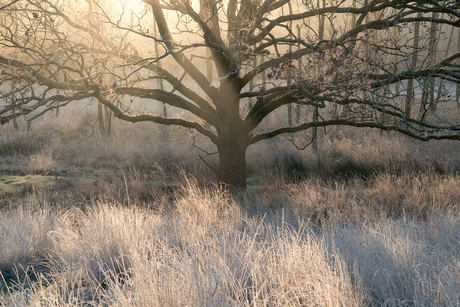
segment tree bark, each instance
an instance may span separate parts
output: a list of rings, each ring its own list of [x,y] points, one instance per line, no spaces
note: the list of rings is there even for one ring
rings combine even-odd
[[[248,146],[247,139],[244,135],[234,135],[221,140],[223,142],[218,146],[219,158],[219,167],[217,171],[218,173],[219,181],[223,184],[230,187],[238,189],[242,189],[246,188],[246,151]]]
[[[410,65],[410,69],[415,71],[417,63],[418,55],[419,42],[420,22],[416,22],[415,24],[413,40],[414,40],[414,50],[412,56]],[[411,108],[413,103],[414,97],[414,79],[409,79],[408,81],[406,101],[405,104],[405,116],[410,117],[411,115]],[[417,16],[417,17],[421,17],[422,13],[419,12]]]
[[[99,129],[100,134],[104,136],[107,136],[107,132],[104,125],[103,113],[102,108],[102,104],[100,103],[98,103],[97,113],[98,117],[98,121]]]
[[[428,110],[434,112],[436,108],[434,98],[434,93],[435,81],[434,77],[425,77],[423,89],[422,100],[420,108],[420,117],[422,121],[425,117]],[[430,32],[429,45],[427,57],[427,67],[429,67],[435,63],[436,59],[436,51],[437,47],[436,39],[437,35],[436,24],[432,22]],[[436,19],[439,15],[435,12],[432,13],[432,18]]]
[[[19,131],[19,127],[17,121],[17,119],[15,118],[13,118],[13,126],[15,130],[15,131]]]
[[[292,115],[293,111],[292,104],[288,104],[288,123],[289,127],[292,127],[293,125],[293,117]],[[287,85],[289,86],[292,82],[292,70],[290,66],[290,64],[287,69]],[[288,2],[289,14],[292,15],[292,6],[291,2]],[[292,54],[292,45],[289,45],[289,54]],[[289,28],[292,29],[292,21],[290,21],[289,24]],[[289,35],[290,40],[291,39],[293,38],[292,35]]]
[[[296,124],[299,124],[300,122],[301,108],[300,104],[297,104],[296,113]],[[301,74],[302,70],[302,60],[300,57],[298,60],[298,66],[297,71],[298,69],[298,74]],[[300,25],[297,25],[297,36],[300,40],[301,36],[301,29]],[[297,46],[297,50],[300,50],[300,41]],[[300,76],[298,76],[298,78],[303,78]]]
[[[325,16],[320,14],[319,19],[318,37],[319,41],[320,41],[324,39]],[[316,153],[318,150],[318,129],[316,126],[312,128],[312,151]],[[312,120],[313,122],[317,122],[319,117],[319,110],[318,106],[313,108]],[[322,7],[326,7],[326,0],[322,0]],[[318,8],[320,8],[321,7],[320,2],[319,0],[318,1]]]
[[[460,108],[460,85],[458,82],[456,85],[456,100],[457,108]],[[460,28],[457,30],[458,34],[457,39],[458,44],[457,48],[457,52],[460,52]],[[452,31],[454,31],[453,28]]]
[[[214,101],[216,108],[219,123],[216,128],[219,140],[217,144],[219,155],[219,165],[217,172],[220,183],[236,189],[244,189],[246,186],[246,151],[249,144],[249,132],[240,116],[239,101],[237,94],[240,90],[235,78],[229,78],[222,82],[218,90],[218,95]]]
[[[460,108],[460,84],[457,83],[456,86],[456,102],[457,108]]]

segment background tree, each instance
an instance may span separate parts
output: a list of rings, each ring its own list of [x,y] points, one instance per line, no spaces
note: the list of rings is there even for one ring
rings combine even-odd
[[[413,33],[413,51],[411,56],[410,67],[411,70],[417,70],[417,65],[419,45],[420,22],[415,22]],[[409,117],[411,116],[411,108],[413,103],[414,97],[414,79],[409,79],[407,87],[407,94],[405,108],[405,115]],[[422,12],[418,12],[417,17],[422,17]]]
[[[457,107],[459,107],[460,109],[460,83],[457,83],[456,86],[456,99]],[[460,52],[460,27],[458,27],[457,30],[457,52]],[[454,31],[453,29],[452,31]]]
[[[215,170],[221,182],[237,187],[246,186],[246,150],[252,144],[284,134],[290,134],[315,128],[342,125],[393,130],[421,140],[440,139],[460,139],[460,128],[454,118],[440,118],[441,113],[419,119],[407,116],[403,100],[394,98],[407,95],[391,91],[389,85],[414,80],[417,84],[426,77],[441,79],[450,84],[460,83],[459,51],[453,52],[437,61],[427,61],[411,66],[414,53],[430,55],[433,49],[430,29],[442,24],[447,29],[460,28],[459,1],[367,1],[299,2],[292,0],[229,0],[225,2],[201,0],[196,4],[187,0],[144,0],[145,4],[133,1],[120,2],[118,13],[111,12],[107,6],[114,3],[94,0],[86,2],[65,1],[49,0],[42,1],[24,0],[2,9],[0,24],[0,50],[1,81],[16,80],[14,91],[2,89],[3,103],[0,110],[2,118],[9,119],[24,116],[28,124],[57,106],[64,107],[73,101],[87,102],[93,99],[106,106],[119,118],[130,122],[149,121],[160,124],[182,126],[207,137],[217,148],[219,160]],[[316,116],[304,116],[297,124],[287,125],[287,106],[293,104],[311,106],[319,110]],[[180,115],[156,109],[135,107],[140,99],[167,105],[183,111]],[[413,23],[420,23],[429,30],[420,34],[418,49],[412,43]],[[396,69],[393,58],[406,59],[406,69]],[[214,80],[206,68],[211,53]],[[153,33],[152,19],[157,24],[158,36]],[[312,31],[293,31],[298,26]],[[163,88],[156,86],[159,79],[163,81]],[[350,20],[354,20],[352,28],[346,27]],[[392,29],[397,29],[398,37],[394,37]],[[319,19],[322,31],[317,33]],[[383,115],[394,120],[383,120]],[[288,15],[290,5],[294,11]],[[260,77],[266,73],[266,81]],[[91,4],[99,9],[90,9]]]

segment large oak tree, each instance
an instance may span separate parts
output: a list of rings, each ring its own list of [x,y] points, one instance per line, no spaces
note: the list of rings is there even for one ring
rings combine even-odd
[[[217,148],[219,159],[216,171],[220,181],[234,187],[244,187],[246,183],[246,150],[252,144],[284,134],[290,134],[315,128],[340,125],[396,131],[420,140],[441,139],[460,139],[460,127],[448,111],[440,114],[441,102],[449,108],[449,84],[460,83],[460,51],[454,49],[439,53],[448,56],[440,58],[432,56],[433,32],[440,27],[437,50],[443,50],[442,39],[460,27],[460,4],[454,0],[426,1],[401,0],[387,1],[376,0],[348,1],[248,0],[151,0],[138,1],[77,0],[22,0],[0,4],[0,58],[2,87],[0,113],[2,123],[23,115],[28,123],[56,107],[64,107],[71,102],[95,99],[111,110],[116,117],[131,122],[150,121],[158,124],[183,126],[207,137]],[[407,114],[406,97],[411,96],[410,104],[420,104],[421,95],[416,94],[426,80],[445,80],[438,88],[436,115],[427,108],[424,114]],[[148,113],[127,105],[137,98],[184,110],[183,116],[168,112]],[[300,111],[294,124],[287,113],[288,106],[302,106],[288,109]],[[274,117],[270,125],[262,125],[269,117]],[[163,81],[161,88],[154,81]],[[414,37],[414,26],[419,33]]]

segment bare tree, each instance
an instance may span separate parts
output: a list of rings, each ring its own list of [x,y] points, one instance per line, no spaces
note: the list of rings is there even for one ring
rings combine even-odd
[[[410,69],[416,71],[417,67],[419,44],[420,22],[415,22],[415,26],[413,32],[413,51],[411,57],[410,65]],[[414,97],[414,79],[408,79],[407,94],[405,108],[405,115],[409,117],[411,116],[411,108],[413,103]],[[422,12],[418,12],[417,17],[422,17]]]
[[[325,14],[321,14],[323,15],[319,15],[318,30],[318,39],[319,41],[323,41],[324,37],[325,23]],[[316,127],[312,127],[312,150],[317,153],[318,147],[318,128]],[[313,123],[318,121],[319,111],[319,107],[314,105],[313,110],[312,119]],[[318,0],[317,5],[318,9],[321,8],[325,8],[326,6],[326,0],[322,0],[322,4],[321,5],[320,0]]]
[[[387,89],[391,84],[430,77],[460,83],[459,51],[432,63],[419,63],[416,68],[409,65],[414,53],[430,52],[430,32],[420,38],[418,49],[411,44],[411,25],[418,22],[430,28],[439,24],[451,28],[460,28],[459,2],[452,0],[428,1],[336,1],[317,6],[312,2],[298,3],[292,0],[231,0],[227,2],[202,0],[198,7],[185,0],[144,0],[147,6],[141,11],[130,11],[128,3],[115,15],[108,12],[105,2],[93,0],[99,8],[96,13],[83,4],[76,10],[74,1],[58,0],[23,0],[3,9],[0,24],[0,60],[2,81],[17,79],[14,100],[11,92],[2,92],[3,104],[0,109],[0,115],[7,119],[24,116],[28,123],[57,106],[64,107],[73,101],[96,100],[111,109],[116,117],[131,122],[149,121],[160,124],[182,126],[207,137],[217,148],[219,162],[215,170],[221,182],[234,187],[246,187],[246,149],[253,144],[279,136],[321,127],[342,126],[364,127],[396,131],[419,140],[442,139],[460,140],[460,127],[450,119],[440,119],[438,115],[416,119],[405,114],[405,104],[394,99],[396,94]],[[185,115],[179,117],[132,108],[134,99],[146,99],[184,110]],[[286,125],[286,105],[308,105],[320,110],[317,117]],[[321,35],[312,28],[301,37],[292,29],[312,25],[319,18],[325,21]],[[216,75],[213,81],[202,65],[209,51]],[[407,69],[395,70],[394,56],[407,60]],[[263,124],[269,117],[278,118],[279,126]],[[397,30],[401,44],[394,46],[392,30]],[[165,83],[163,89],[151,85],[159,78]],[[338,24],[349,24],[350,19],[355,21],[351,29],[341,28]],[[152,18],[156,23],[158,35],[152,34]],[[253,80],[258,80],[259,88],[246,86]],[[292,4],[293,14],[283,14],[288,6]],[[256,100],[250,109],[244,108],[251,99]],[[384,113],[393,121],[381,121]],[[264,73],[267,77],[264,84],[259,82]],[[154,52],[154,44],[159,44],[158,54]],[[254,65],[256,57],[264,60]]]
[[[457,83],[456,86],[456,103],[458,108],[460,108],[460,83]],[[457,52],[460,52],[460,27],[458,28],[457,29]],[[454,31],[453,29],[452,31]]]

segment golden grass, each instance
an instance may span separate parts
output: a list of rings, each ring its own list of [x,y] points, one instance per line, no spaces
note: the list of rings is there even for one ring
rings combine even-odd
[[[145,129],[156,130],[147,124],[140,129],[117,121],[111,139],[105,140],[97,135],[85,140],[87,122],[69,121],[65,127],[58,121],[45,129],[39,126],[29,134],[5,129],[0,136],[0,165],[3,173],[22,178],[47,178],[48,182],[23,182],[27,189],[15,188],[5,193],[0,212],[0,306],[353,306],[460,306],[460,182],[457,144],[444,142],[423,144],[392,135],[363,131],[342,130],[332,138],[322,139],[320,153],[290,151],[287,142],[274,155],[271,143],[260,144],[249,152],[251,182],[247,192],[231,195],[212,184],[213,177],[192,154],[185,153],[190,145],[171,129],[172,141],[182,145],[175,151],[162,152],[162,143]],[[182,167],[170,166],[180,160]]]
[[[23,237],[6,237],[1,246],[15,245],[22,255],[30,255],[21,262],[22,266],[39,266],[33,257],[46,257],[46,266],[50,272],[39,273],[36,281],[27,283],[25,288],[9,286],[12,291],[1,298],[6,305],[20,305],[26,298],[40,305],[60,305],[73,306],[76,302],[125,306],[137,304],[144,306],[224,306],[272,305],[277,306],[366,306],[370,304],[397,306],[413,303],[429,306],[453,306],[458,304],[460,280],[460,245],[458,235],[460,228],[458,213],[434,213],[424,220],[415,218],[408,213],[398,218],[385,216],[385,210],[373,214],[360,212],[359,204],[350,202],[349,206],[355,208],[336,216],[332,213],[320,224],[306,211],[293,212],[297,206],[284,206],[258,214],[248,214],[236,200],[221,192],[204,190],[189,182],[182,195],[174,201],[174,207],[153,210],[117,204],[99,203],[85,209],[43,210],[53,223],[45,229],[38,227],[23,233]],[[17,230],[27,210],[22,207],[8,211],[11,229]],[[14,267],[18,258],[9,253],[9,266]],[[44,236],[46,243],[31,245],[31,241],[42,242]],[[339,188],[328,192],[344,193]]]

